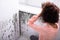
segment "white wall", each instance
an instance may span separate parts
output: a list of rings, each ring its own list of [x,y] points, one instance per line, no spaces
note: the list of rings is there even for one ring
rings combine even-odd
[[[19,4],[23,4],[32,6],[37,7],[41,7],[41,3],[45,2],[46,1],[48,0],[41,0],[43,1],[39,0],[19,0]]]
[[[0,0],[0,21],[5,20],[11,18],[14,13],[17,13],[18,9],[18,0]]]
[[[42,9],[40,8],[38,8],[26,5],[20,4],[19,6],[19,10],[30,13],[35,14],[39,14],[40,13]]]
[[[37,7],[41,7],[41,5],[42,3],[47,1],[52,2],[59,6],[60,6],[59,2],[60,4],[60,0],[19,0],[19,4],[29,5],[32,6]]]

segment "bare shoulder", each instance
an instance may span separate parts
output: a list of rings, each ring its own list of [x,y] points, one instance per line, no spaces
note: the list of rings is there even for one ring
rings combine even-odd
[[[51,32],[57,32],[59,28],[58,25],[59,24],[51,25],[48,24],[46,27],[46,31],[47,30]]]
[[[56,23],[57,24],[53,25],[52,29],[54,32],[58,32],[59,29],[59,25]]]

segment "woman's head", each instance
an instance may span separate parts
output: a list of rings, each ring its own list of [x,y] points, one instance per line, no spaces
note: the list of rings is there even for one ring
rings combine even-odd
[[[53,23],[53,24],[58,22],[59,18],[59,9],[55,4],[48,2],[44,3],[42,5],[42,10],[41,14],[42,12],[42,17],[44,22]]]

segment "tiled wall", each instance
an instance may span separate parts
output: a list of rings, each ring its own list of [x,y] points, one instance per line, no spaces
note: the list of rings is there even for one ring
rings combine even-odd
[[[12,24],[12,20],[7,21],[7,20],[3,22],[0,22],[1,23],[0,26],[1,27],[0,32],[0,40],[14,40],[15,39],[14,36],[14,25]]]
[[[15,13],[12,18],[2,21],[0,21],[0,40],[17,40],[20,35],[19,34],[19,28],[17,27],[19,27],[18,23],[17,19],[18,21],[17,16]]]

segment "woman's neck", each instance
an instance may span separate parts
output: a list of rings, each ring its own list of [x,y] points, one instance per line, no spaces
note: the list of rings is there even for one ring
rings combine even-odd
[[[47,23],[49,25],[54,28],[58,28],[57,24]]]

